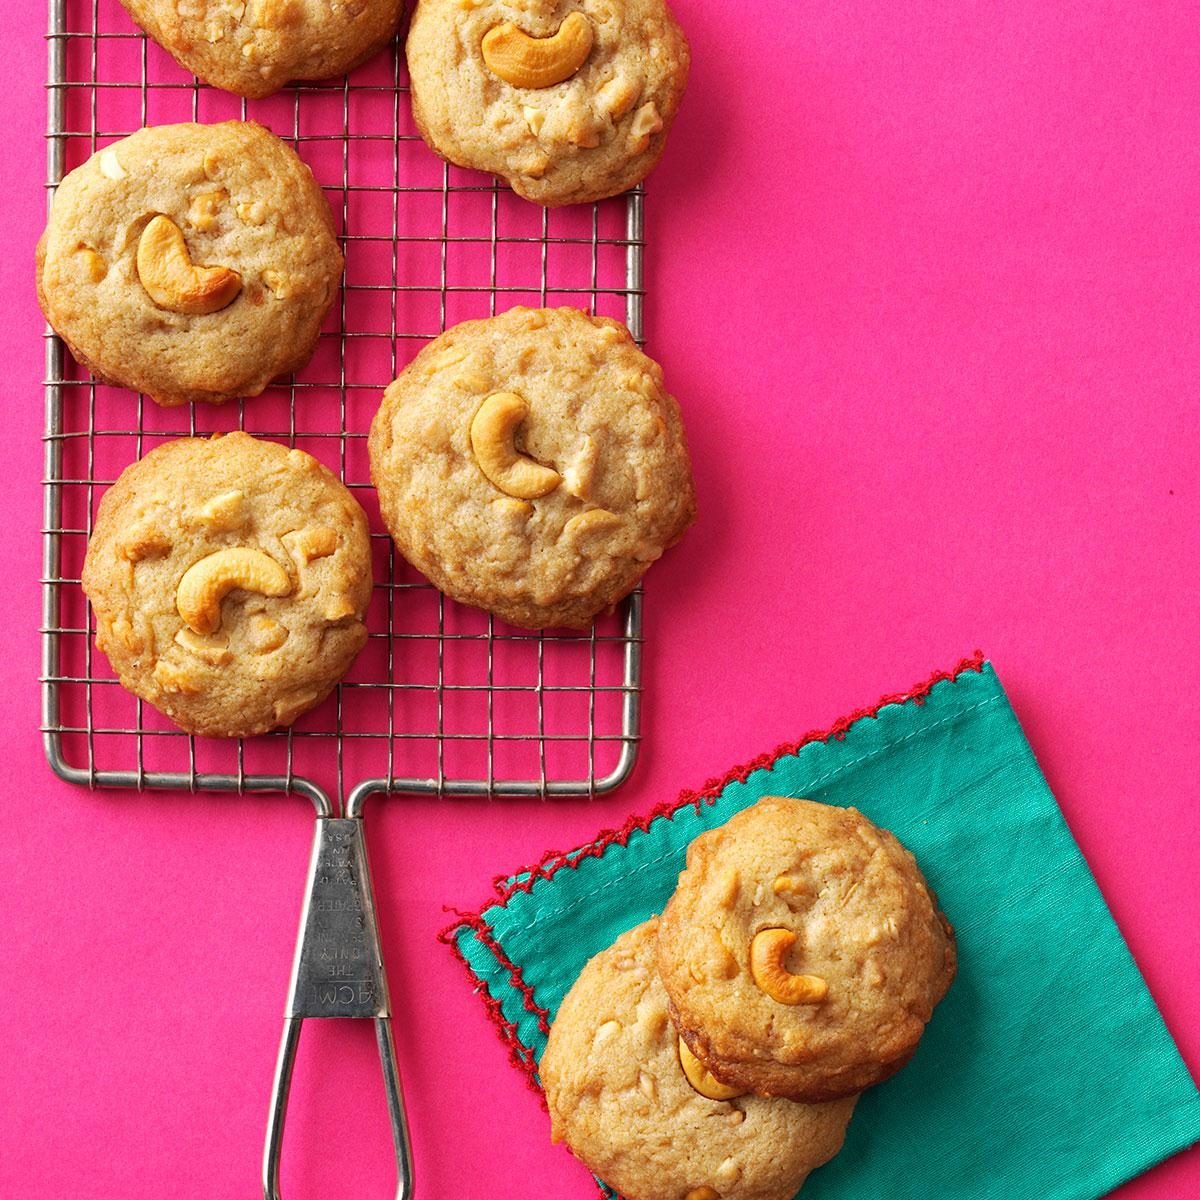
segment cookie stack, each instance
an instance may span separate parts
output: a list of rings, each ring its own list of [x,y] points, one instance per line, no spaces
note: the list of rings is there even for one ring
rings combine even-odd
[[[838,1153],[859,1093],[896,1072],[912,1057],[934,1008],[949,988],[956,969],[955,937],[913,858],[895,837],[857,812],[803,800],[768,797],[692,842],[675,892],[662,915],[630,931],[589,962],[559,1008],[539,1070],[552,1120],[552,1134],[627,1200],[791,1200],[811,1171]]]

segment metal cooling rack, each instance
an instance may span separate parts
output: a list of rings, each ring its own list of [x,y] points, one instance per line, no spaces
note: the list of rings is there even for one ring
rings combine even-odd
[[[599,205],[549,211],[527,204],[497,183],[442,163],[429,152],[412,125],[402,48],[397,44],[343,81],[289,88],[268,100],[248,102],[199,85],[135,28],[115,0],[49,0],[48,187],[104,144],[146,125],[178,120],[259,119],[288,141],[313,168],[339,223],[348,266],[341,296],[309,368],[259,397],[215,408],[160,409],[146,398],[94,382],[49,331],[46,348],[43,621],[43,735],[49,764],[62,779],[92,787],[289,792],[308,796],[325,815],[339,809],[354,817],[372,792],[543,797],[604,794],[629,777],[639,748],[641,592],[587,634],[525,633],[447,601],[395,554],[379,521],[367,470],[365,434],[383,388],[427,340],[458,320],[492,314],[515,303],[571,303],[624,320],[640,343],[643,332],[643,198],[640,191]],[[371,517],[376,580],[367,647],[333,697],[286,732],[240,743],[188,737],[121,689],[93,645],[95,626],[78,584],[99,496],[121,469],[167,438],[235,428],[300,446],[323,460],[354,490]]]
[[[366,456],[366,433],[385,386],[426,341],[462,319],[491,315],[514,304],[572,304],[624,320],[640,343],[642,332],[643,199],[640,191],[596,206],[547,211],[520,200],[497,183],[442,163],[427,150],[412,124],[402,52],[398,43],[343,81],[290,88],[263,101],[247,102],[197,84],[132,26],[117,0],[49,0],[48,189],[103,145],[148,124],[256,118],[294,145],[327,193],[347,258],[340,300],[305,371],[248,402],[170,410],[89,377],[47,331],[42,650],[43,739],[49,763],[60,778],[92,787],[294,793],[313,802],[318,820],[268,1117],[262,1195],[277,1200],[287,1095],[304,1020],[315,1017],[365,1018],[375,1023],[397,1166],[399,1200],[413,1193],[412,1161],[364,838],[363,803],[373,793],[543,797],[601,794],[620,785],[633,769],[640,735],[641,591],[585,634],[527,633],[446,600],[395,553],[378,517]],[[368,643],[334,696],[285,732],[241,742],[190,738],[120,687],[94,644],[95,625],[79,585],[99,497],[123,469],[165,439],[236,429],[304,448],[331,467],[359,497],[371,520],[376,589],[367,615]]]

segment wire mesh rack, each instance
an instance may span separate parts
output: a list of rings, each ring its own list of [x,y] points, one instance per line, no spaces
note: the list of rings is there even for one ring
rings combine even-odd
[[[91,786],[293,792],[355,812],[370,793],[557,796],[603,794],[628,778],[638,753],[642,631],[640,590],[587,633],[528,633],[446,600],[396,554],[381,526],[368,472],[365,436],[383,389],[428,339],[460,320],[494,314],[516,304],[571,304],[623,320],[642,341],[643,199],[640,191],[595,205],[544,211],[486,177],[445,164],[427,149],[412,123],[402,45],[398,42],[344,80],[294,87],[250,103],[197,83],[134,26],[116,0],[49,0],[48,187],[102,146],[147,124],[250,118],[289,141],[312,170],[330,202],[347,261],[343,287],[308,367],[258,397],[217,407],[160,408],[144,397],[96,382],[47,332],[43,610],[43,734],[49,763],[62,778]],[[369,643],[332,697],[285,732],[234,743],[189,737],[123,690],[94,646],[94,624],[78,582],[99,498],[123,468],[165,440],[234,429],[296,445],[325,462],[356,493],[371,519],[376,588],[367,616]]]

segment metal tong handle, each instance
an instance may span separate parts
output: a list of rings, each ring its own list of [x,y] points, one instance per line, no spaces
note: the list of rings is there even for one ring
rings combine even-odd
[[[317,821],[307,889],[270,1106],[263,1163],[263,1193],[266,1200],[278,1200],[281,1148],[292,1073],[303,1021],[307,1018],[374,1019],[397,1166],[396,1200],[408,1200],[413,1190],[412,1154],[391,1025],[390,1009],[361,818],[320,817]]]

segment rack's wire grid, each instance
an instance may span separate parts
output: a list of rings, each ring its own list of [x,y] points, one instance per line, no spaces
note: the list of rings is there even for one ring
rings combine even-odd
[[[355,810],[375,791],[445,795],[596,795],[617,787],[632,771],[640,739],[641,591],[587,634],[525,633],[446,600],[393,552],[378,518],[366,460],[365,435],[383,388],[428,339],[459,320],[493,314],[515,304],[572,304],[622,319],[641,342],[643,293],[643,198],[640,191],[602,204],[547,211],[518,199],[494,180],[441,163],[425,146],[412,123],[402,45],[398,42],[345,80],[291,87],[266,100],[247,102],[198,84],[134,27],[116,0],[49,0],[48,187],[102,146],[146,124],[256,118],[294,146],[326,190],[346,255],[346,278],[313,360],[297,377],[252,399],[213,408],[160,409],[144,397],[96,383],[47,332],[42,660],[43,736],[49,764],[61,778],[90,786],[293,792]],[[371,516],[376,588],[368,616],[369,642],[336,694],[286,732],[237,743],[190,738],[122,690],[94,645],[94,624],[78,583],[99,497],[124,467],[164,440],[236,428],[304,448],[341,475]]]

